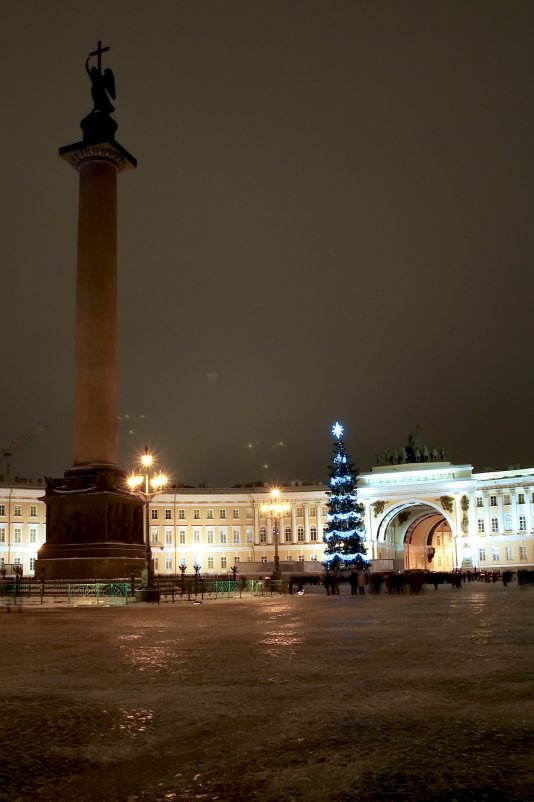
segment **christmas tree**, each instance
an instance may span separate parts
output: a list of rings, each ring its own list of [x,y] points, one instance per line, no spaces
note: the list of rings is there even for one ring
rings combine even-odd
[[[325,567],[329,570],[337,570],[351,568],[368,568],[370,563],[363,557],[366,553],[363,536],[365,530],[362,518],[362,507],[357,501],[357,472],[349,460],[342,437],[344,428],[337,422],[331,430],[335,438],[334,453],[330,470],[327,525],[324,532],[325,550]]]

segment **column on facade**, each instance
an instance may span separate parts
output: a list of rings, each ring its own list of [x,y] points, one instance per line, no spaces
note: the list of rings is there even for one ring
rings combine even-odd
[[[497,494],[497,500],[498,526],[498,530],[499,534],[504,533],[504,521],[503,498],[502,493],[500,490]]]
[[[482,496],[483,500],[483,516],[485,531],[486,534],[491,533],[491,526],[489,502],[489,494],[485,491]]]
[[[296,507],[294,503],[291,507],[291,518],[292,538],[292,542],[297,542],[297,524]]]
[[[530,534],[532,531],[532,507],[531,505],[532,495],[534,491],[532,487],[525,487],[525,508],[526,520],[527,532]]]
[[[510,488],[511,502],[512,529],[512,530],[515,535],[519,532],[518,522],[517,507],[517,488]]]
[[[254,528],[253,539],[255,545],[259,545],[260,541],[260,526],[259,509],[257,505],[254,505]]]
[[[316,517],[317,539],[317,543],[322,545],[323,541],[323,534],[322,511],[322,504],[318,503],[316,506]]]
[[[309,523],[309,505],[305,503],[304,508],[304,544],[310,544]]]

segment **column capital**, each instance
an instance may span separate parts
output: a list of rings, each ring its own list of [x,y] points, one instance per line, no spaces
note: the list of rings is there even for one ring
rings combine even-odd
[[[60,157],[70,164],[78,171],[84,162],[95,161],[103,161],[112,164],[120,173],[124,170],[133,169],[137,168],[137,160],[125,149],[117,142],[113,138],[99,143],[91,143],[79,142],[59,148],[59,153]]]

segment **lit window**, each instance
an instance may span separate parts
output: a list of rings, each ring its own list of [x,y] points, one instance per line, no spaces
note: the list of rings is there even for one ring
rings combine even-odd
[[[485,523],[483,519],[478,519],[478,532],[480,533],[484,533],[485,529]]]
[[[214,530],[212,529],[208,529],[207,532],[207,543],[211,546],[214,542]]]
[[[194,528],[193,531],[193,542],[197,544],[200,543],[201,537],[201,532],[200,528]]]
[[[253,543],[253,533],[251,529],[247,529],[246,532],[246,540],[247,544],[249,543]]]
[[[291,542],[292,540],[292,531],[291,527],[286,527],[285,530],[285,542]]]
[[[171,509],[165,509],[165,519],[170,520],[172,517],[172,513]]]
[[[32,517],[36,517],[37,515],[37,509],[36,505],[30,505],[30,516]]]
[[[519,526],[519,530],[521,531],[525,531],[527,530],[526,517],[525,515],[519,515],[518,518]]]
[[[167,527],[165,530],[165,541],[166,545],[171,545],[172,543],[172,538],[173,532],[172,528]]]
[[[22,529],[19,527],[15,527],[14,530],[14,542],[17,543],[21,543],[22,541]]]
[[[486,559],[486,551],[484,548],[480,548],[479,551],[479,556],[480,562],[484,562]]]
[[[239,544],[240,542],[240,530],[238,529],[234,529],[233,532],[233,543],[235,544]]]
[[[497,533],[498,531],[498,518],[496,517],[492,517],[491,520],[491,529],[492,533]]]
[[[261,528],[260,531],[260,541],[261,543],[265,543],[267,540],[267,535],[266,530],[265,528]]]
[[[165,570],[168,571],[172,571],[172,556],[167,556],[165,559]]]
[[[304,542],[304,527],[300,526],[297,529],[297,538],[298,542]]]
[[[239,519],[240,515],[240,511],[239,508],[234,508],[233,511],[233,519]]]
[[[494,547],[492,550],[492,559],[494,562],[500,560],[500,553],[498,548]]]
[[[37,529],[34,527],[30,527],[29,532],[29,542],[35,544],[37,540]]]
[[[153,544],[157,544],[159,539],[159,532],[158,527],[151,527],[151,543]]]
[[[211,555],[211,557],[208,557],[208,569],[213,569],[214,565],[214,559]]]
[[[225,529],[220,529],[219,531],[219,535],[220,543],[222,544],[226,544],[227,542],[227,530]]]
[[[156,520],[158,519],[158,510],[156,509],[151,509],[151,519]]]
[[[311,526],[310,529],[310,540],[313,541],[317,541],[317,530],[316,526]]]

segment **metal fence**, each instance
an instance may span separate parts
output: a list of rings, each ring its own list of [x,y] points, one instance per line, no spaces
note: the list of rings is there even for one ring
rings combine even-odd
[[[43,604],[47,601],[60,600],[73,604],[125,604],[132,603],[139,582],[132,579],[102,580],[61,580],[19,579],[9,578],[0,581],[0,599],[4,602],[16,603],[31,600]],[[162,601],[169,602],[189,601],[224,598],[240,598],[244,596],[263,596],[283,593],[287,592],[287,584],[284,580],[256,579],[234,579],[188,575],[188,576],[156,578],[155,585]]]

